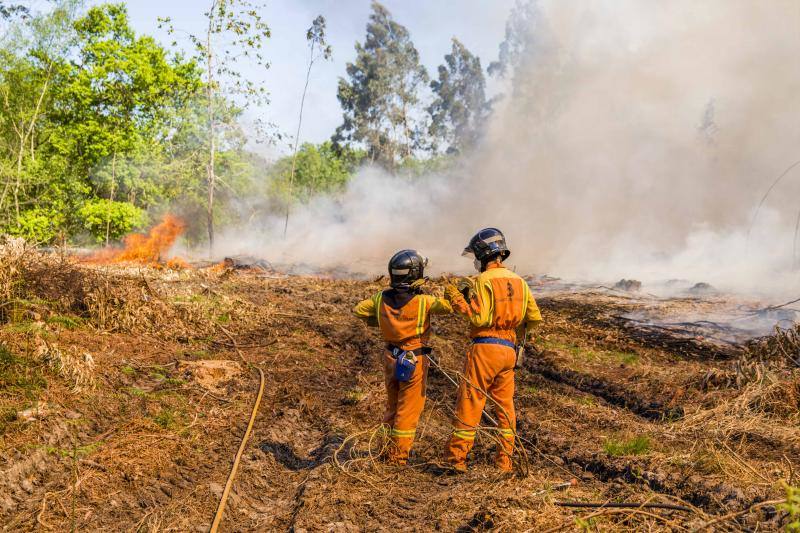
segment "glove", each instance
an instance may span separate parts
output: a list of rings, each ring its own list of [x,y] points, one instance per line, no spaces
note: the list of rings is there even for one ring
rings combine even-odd
[[[419,290],[428,280],[428,278],[420,278],[422,279],[415,280],[410,286],[412,290]]]
[[[461,293],[457,287],[451,283],[449,283],[444,287],[444,291],[446,299],[451,302],[458,299],[463,297]]]

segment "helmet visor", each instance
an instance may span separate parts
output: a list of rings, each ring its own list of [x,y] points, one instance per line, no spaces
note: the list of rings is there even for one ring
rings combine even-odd
[[[463,251],[461,255],[464,257],[473,256],[474,254],[473,250],[468,246],[463,250]]]

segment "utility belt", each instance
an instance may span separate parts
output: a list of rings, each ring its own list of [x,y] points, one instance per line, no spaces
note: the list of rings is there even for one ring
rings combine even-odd
[[[391,357],[395,360],[395,379],[400,382],[408,382],[414,374],[419,356],[432,353],[432,349],[428,347],[422,347],[416,350],[405,350],[395,345],[387,344],[386,348],[390,353]]]
[[[519,368],[523,365],[524,351],[524,341],[518,345],[509,340],[495,337],[476,337],[471,340],[472,344],[492,344],[501,345],[513,349],[515,352],[515,362],[514,369]]]
[[[509,340],[495,337],[476,337],[471,340],[472,344],[495,344],[505,346],[512,349],[516,349],[517,345],[513,342]]]

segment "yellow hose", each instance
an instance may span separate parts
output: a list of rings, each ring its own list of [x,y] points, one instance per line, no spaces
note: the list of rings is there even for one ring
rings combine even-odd
[[[216,533],[218,529],[225,510],[226,502],[232,486],[239,464],[241,458],[253,427],[257,413],[263,394],[265,383],[265,379],[264,374],[261,368],[255,367],[258,371],[260,376],[260,384],[258,393],[255,401],[253,407],[248,425],[239,447],[224,489],[213,521],[210,529],[210,533]]]

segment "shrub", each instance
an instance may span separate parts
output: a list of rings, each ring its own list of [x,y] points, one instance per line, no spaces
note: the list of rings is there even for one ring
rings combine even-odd
[[[15,355],[4,345],[0,344],[0,392],[13,391],[22,393],[28,399],[32,400],[37,398],[40,390],[46,387],[47,383],[43,375],[41,367],[37,362],[29,358]]]
[[[98,243],[105,242],[107,234],[110,240],[118,240],[135,229],[144,227],[147,223],[146,213],[141,209],[128,202],[111,201],[106,199],[94,199],[86,202],[78,212],[78,216],[84,228],[89,231]]]
[[[53,324],[61,326],[67,329],[75,329],[81,326],[83,321],[80,317],[76,316],[60,315],[52,315],[46,319],[48,324]]]
[[[15,236],[23,238],[29,242],[40,244],[45,244],[53,242],[58,234],[58,229],[63,223],[63,217],[55,212],[39,208],[35,208],[30,210],[22,212],[17,221],[17,225],[9,228],[8,233]]]
[[[173,427],[177,422],[177,417],[175,412],[170,408],[163,408],[154,418],[155,423],[164,429],[169,429]]]

